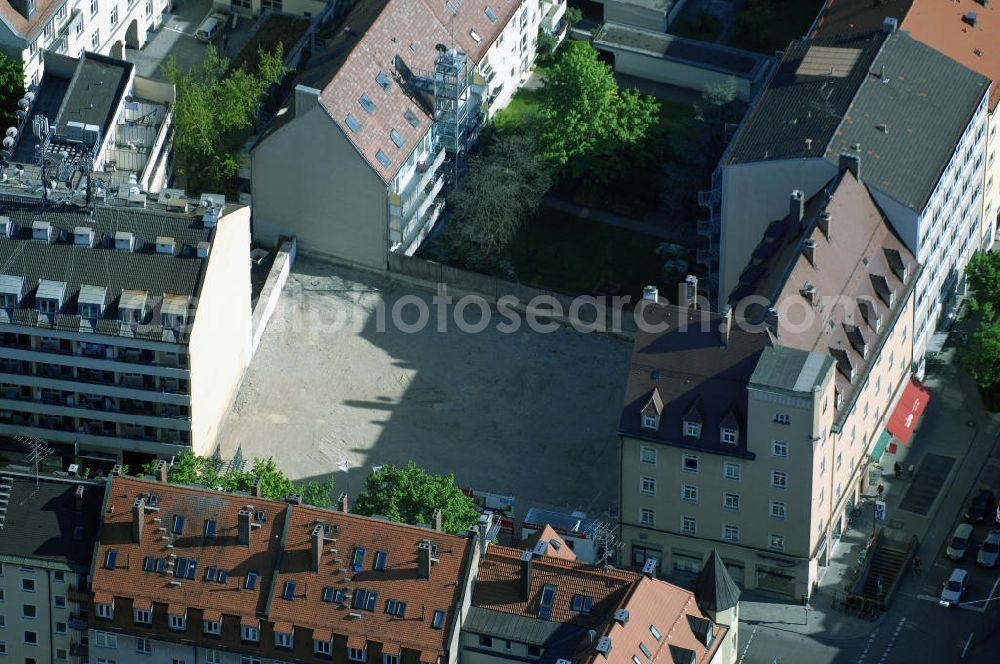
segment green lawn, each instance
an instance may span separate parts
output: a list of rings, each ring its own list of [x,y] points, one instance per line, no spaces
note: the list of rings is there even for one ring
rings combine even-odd
[[[777,50],[784,50],[790,41],[802,38],[811,25],[823,4],[823,0],[749,0],[746,6],[736,17],[736,25],[730,45],[738,48],[770,54]]]
[[[537,110],[542,91],[522,88],[514,96],[509,105],[497,112],[492,121],[498,132],[502,133],[517,129],[525,124]]]
[[[309,19],[281,14],[272,14],[267,16],[239,53],[233,59],[230,66],[231,71],[243,67],[249,72],[256,71],[260,61],[258,48],[271,53],[281,42],[286,59],[290,51],[309,28]]]
[[[542,288],[571,293],[587,294],[599,291],[637,296],[645,285],[658,283],[663,261],[655,252],[661,241],[657,238],[591,220],[579,218],[557,210],[542,208],[538,215],[528,223],[515,239],[508,251],[508,258],[513,265],[519,280]]]

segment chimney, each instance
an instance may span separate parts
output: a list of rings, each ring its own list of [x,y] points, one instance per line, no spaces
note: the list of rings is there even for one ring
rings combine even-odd
[[[285,498],[285,502],[291,505],[302,505],[302,498],[301,494],[297,493],[288,493]]]
[[[653,285],[646,285],[643,289],[642,299],[646,301],[658,302],[658,288]]]
[[[122,475],[123,467],[121,463],[113,465],[110,475],[114,477]]]
[[[831,226],[832,214],[828,211],[825,210],[818,215],[818,226],[821,231],[828,241],[831,237]]]
[[[723,319],[720,323],[719,327],[720,335],[720,347],[727,347],[731,333],[733,312],[729,304],[724,305],[722,313]]]
[[[848,170],[852,172],[857,180],[861,180],[860,169],[860,155],[848,153],[841,153],[839,160],[839,168],[840,174]]]
[[[688,309],[697,309],[698,301],[698,278],[694,275],[687,275],[685,279],[682,304],[683,308]]]
[[[812,283],[807,281],[804,285],[800,292],[803,296],[811,305],[815,304],[816,296],[816,288]]]
[[[74,503],[76,511],[82,511],[84,502],[85,490],[84,486],[81,485],[76,487],[74,498]]]
[[[418,578],[423,579],[430,579],[432,556],[431,544],[425,540],[418,545]]]
[[[346,492],[342,492],[339,496],[337,500],[337,510],[343,513],[349,513],[349,506],[348,495]]]
[[[145,500],[141,495],[134,500],[132,511],[132,541],[140,544],[143,532],[145,508]]]
[[[256,498],[262,498],[262,487],[261,480],[259,476],[255,476],[253,479],[251,489],[251,495]]]
[[[245,508],[238,511],[238,543],[242,546],[250,546],[252,512]]]
[[[441,509],[435,509],[433,513],[433,529],[438,532],[443,532],[443,513]]]
[[[793,224],[802,224],[804,217],[804,205],[805,201],[803,191],[795,189],[790,194],[789,213]]]
[[[158,460],[155,467],[155,476],[157,481],[164,484],[168,482],[169,466],[167,460]]]
[[[321,524],[317,524],[312,531],[312,571],[319,572],[324,544],[324,526]]]
[[[802,252],[804,256],[809,262],[812,267],[816,267],[816,241],[810,238],[804,241],[802,247]]]
[[[776,338],[780,336],[779,315],[777,310],[773,307],[768,307],[765,320],[768,329]]]
[[[885,17],[883,21],[882,28],[882,32],[885,34],[891,34],[897,31],[898,27],[898,19],[893,17]]]
[[[529,550],[523,550],[520,559],[520,600],[525,601],[529,600],[532,580],[532,552]]]

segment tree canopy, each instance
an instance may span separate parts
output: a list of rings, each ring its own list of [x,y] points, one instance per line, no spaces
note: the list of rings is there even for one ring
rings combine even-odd
[[[538,139],[542,158],[556,168],[566,167],[573,176],[590,183],[600,184],[615,180],[628,170],[636,159],[645,159],[650,156],[643,143],[648,131],[656,123],[660,105],[654,98],[639,94],[636,90],[620,90],[609,66],[598,59],[596,50],[587,42],[573,41],[567,45],[547,76],[542,93],[542,103],[538,115]]]
[[[1000,384],[1000,320],[993,320],[988,322],[984,322],[977,331],[972,334],[968,347],[963,357],[963,362],[965,367],[980,388],[984,390],[995,390]]]
[[[1000,253],[979,251],[971,259],[966,267],[967,283],[971,293],[970,301],[970,309],[975,312],[980,312],[985,320],[992,320],[1000,307]]]
[[[273,53],[259,52],[260,65],[251,73],[241,67],[231,70],[227,59],[219,55],[212,45],[207,46],[205,59],[182,73],[173,55],[163,66],[163,74],[176,88],[177,101],[174,108],[174,160],[178,171],[186,176],[189,190],[198,191],[228,191],[239,166],[239,154],[253,124],[261,99],[270,86],[280,81],[285,72],[283,49],[280,42]]]
[[[0,52],[0,120],[3,124],[1,129],[11,126],[17,126],[18,122],[15,113],[18,101],[25,93],[23,66],[21,60],[12,58]]]
[[[443,513],[443,526],[445,531],[455,533],[464,531],[477,521],[478,514],[471,501],[454,482],[454,475],[431,475],[410,461],[405,468],[387,464],[367,477],[365,488],[354,503],[352,511],[364,515],[380,515],[395,521],[410,524],[428,524],[432,522],[434,509],[441,509]]]
[[[310,481],[304,484],[292,482],[277,467],[273,458],[262,459],[254,458],[249,471],[233,471],[222,473],[218,471],[216,460],[187,451],[177,456],[168,472],[168,482],[175,484],[203,486],[228,492],[247,492],[251,490],[254,478],[259,476],[262,496],[269,499],[282,500],[290,493],[302,494],[304,503],[322,507],[330,506],[332,502],[333,478],[328,478],[325,482]],[[155,461],[142,468],[142,474],[151,475],[155,473]]]
[[[467,263],[477,266],[495,267],[503,252],[526,222],[537,210],[551,183],[550,173],[537,154],[534,139],[516,134],[500,134],[495,136],[484,152],[471,158],[468,170],[450,196],[454,212],[445,232],[450,245],[459,252]]]

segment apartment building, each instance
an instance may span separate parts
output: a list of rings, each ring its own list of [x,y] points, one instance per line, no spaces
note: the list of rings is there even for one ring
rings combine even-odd
[[[864,180],[898,234],[925,269],[916,293],[915,358],[917,374],[922,374],[924,352],[931,334],[941,322],[950,319],[964,286],[963,269],[973,252],[982,245],[983,180],[990,80],[897,29],[897,21],[887,20],[882,31],[821,36],[791,43],[768,86],[748,114],[713,175],[711,189],[700,193],[698,201],[708,209],[708,217],[698,228],[708,239],[708,247],[698,252],[699,260],[710,267],[713,277],[707,288],[717,304],[725,303],[768,224],[783,213],[789,190],[798,189],[809,199],[831,180],[844,154],[861,162]]]
[[[213,0],[213,6],[217,10],[245,17],[256,17],[266,11],[307,17],[318,16],[323,12],[327,4],[327,0]]]
[[[337,511],[302,506],[295,495],[283,502],[113,476],[110,484],[92,576],[93,606],[90,635],[91,662],[136,661],[138,655],[151,655],[154,661],[194,664],[273,664],[279,662],[365,662],[387,664],[441,664],[458,661],[459,624],[471,601],[471,586],[490,524],[474,526],[465,537],[440,532],[440,518],[433,530],[348,514],[346,494],[341,497]]]
[[[8,56],[23,61],[26,88],[34,87],[41,79],[44,68],[44,53],[48,51],[75,58],[87,51],[124,59],[125,48],[138,49],[144,47],[149,30],[159,26],[164,12],[169,6],[168,0],[13,0],[3,5],[0,26],[0,48]]]
[[[471,664],[500,664],[537,661],[588,664],[597,662],[671,664],[675,662],[726,664],[737,661],[738,591],[722,565],[709,561],[693,592],[654,578],[651,564],[645,575],[620,569],[596,567],[563,558],[542,540],[529,551],[491,545],[480,563],[475,593],[462,630],[462,661]]]
[[[0,661],[33,664],[76,664],[87,661],[86,628],[89,597],[87,581],[100,518],[105,484],[47,476],[37,478],[32,474],[4,470],[0,475],[0,630]]]
[[[873,187],[858,179],[848,162],[840,174],[808,200],[799,189],[785,196],[788,213],[769,224],[729,297],[724,315],[697,309],[686,299],[677,307],[650,303],[642,315],[666,331],[641,333],[636,339],[620,427],[622,536],[629,565],[640,566],[655,558],[664,574],[681,575],[695,573],[715,547],[735,581],[745,588],[762,588],[798,598],[821,576],[853,506],[878,483],[881,457],[892,440],[907,441],[926,401],[911,375],[916,290],[921,268],[879,207]]]
[[[0,207],[0,436],[30,435],[49,441],[60,456],[122,461],[136,468],[152,457],[169,457],[187,449],[203,455],[212,452],[218,430],[250,359],[249,208],[225,205],[224,197],[207,195],[190,203],[179,190],[164,190],[157,205],[140,193],[131,198],[132,207],[97,205],[92,212],[66,205],[42,211],[36,201],[4,197]]]
[[[284,236],[296,236],[301,250],[330,256],[344,262],[385,269],[389,253],[413,254],[435,225],[444,203],[441,193],[447,179],[454,180],[484,120],[508,103],[534,61],[536,37],[543,17],[554,17],[549,3],[536,0],[377,0],[357,4],[346,17],[342,33],[324,51],[313,56],[311,68],[299,77],[292,104],[278,112],[278,120],[252,150],[252,188],[255,239],[269,246]]]

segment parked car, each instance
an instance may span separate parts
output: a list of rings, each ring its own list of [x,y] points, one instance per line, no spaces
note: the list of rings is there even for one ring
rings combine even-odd
[[[959,603],[968,585],[968,573],[965,569],[959,568],[955,568],[952,572],[949,578],[944,584],[940,596],[939,604],[945,607],[949,607]]]
[[[212,42],[216,36],[223,28],[225,24],[225,18],[217,14],[212,14],[204,19],[196,31],[195,36],[199,41],[206,43]]]
[[[1000,555],[1000,530],[991,530],[979,549],[977,557],[977,563],[981,566],[991,568],[996,566]]]
[[[965,514],[965,519],[971,523],[979,523],[983,521],[994,511],[995,499],[993,492],[987,489],[979,489],[970,501]]]
[[[964,559],[967,553],[973,533],[973,528],[970,524],[962,523],[957,526],[954,532],[946,551],[947,557],[956,561]]]

